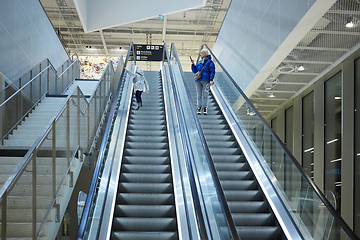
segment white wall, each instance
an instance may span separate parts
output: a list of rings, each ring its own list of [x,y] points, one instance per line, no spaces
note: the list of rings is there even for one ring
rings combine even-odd
[[[312,6],[316,0],[271,0],[267,1],[261,0],[232,0],[215,44],[212,50],[226,69],[244,91],[259,73],[289,35]]]
[[[0,70],[6,77],[12,81],[20,77],[27,72],[33,67],[48,57],[56,69],[62,65],[68,58],[67,54],[56,34],[51,23],[38,0],[1,0],[0,15]]]

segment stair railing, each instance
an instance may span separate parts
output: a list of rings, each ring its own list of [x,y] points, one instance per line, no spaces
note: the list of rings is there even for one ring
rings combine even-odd
[[[102,218],[99,216],[103,213],[105,205],[104,200],[105,197],[99,189],[100,184],[107,189],[110,183],[107,177],[104,177],[104,169],[107,166],[112,166],[111,157],[108,157],[110,145],[109,144],[113,131],[114,127],[113,125],[118,116],[120,101],[122,98],[123,84],[125,81],[125,71],[119,71],[117,75],[120,81],[118,84],[113,84],[114,90],[116,89],[112,103],[106,126],[99,151],[92,179],[81,218],[76,238],[77,240],[84,239],[98,239],[98,235],[100,230],[100,226]],[[130,57],[131,52],[134,52],[134,47],[133,43],[130,43],[128,52],[121,70],[136,62],[133,57]],[[120,118],[121,120],[125,120]]]
[[[70,63],[67,61],[63,64],[68,65],[64,71],[58,76],[55,68],[48,59],[46,59],[47,65],[44,69],[42,69],[43,63],[39,64],[27,74],[23,77],[11,83],[0,91],[1,100],[0,109],[0,118],[3,122],[0,131],[0,141],[1,145],[8,136],[17,126],[34,108],[47,94],[61,94],[64,90],[75,78],[79,77],[80,71],[80,63],[78,57],[76,60]],[[33,74],[38,67],[38,74],[32,77]],[[30,77],[28,81],[26,79]],[[7,95],[11,95],[8,98]]]
[[[249,152],[256,159],[258,165],[272,184],[281,200],[283,205],[305,239],[317,237],[321,236],[321,240],[329,234],[329,229],[325,226],[314,225],[313,223],[319,223],[319,216],[325,216],[332,218],[331,239],[359,239],[340,216],[329,201],[306,173],[302,167],[280,139],[274,132],[256,108],[208,47],[205,45],[201,48],[206,48],[209,50],[217,70],[214,81],[215,87],[226,104],[227,110],[231,115],[235,122],[230,125],[235,126],[244,137],[242,137],[248,146],[252,146]],[[320,208],[312,204],[301,205],[308,208],[305,212],[311,212],[313,219],[309,219],[295,211],[292,201],[296,196],[297,189],[307,193],[307,199],[312,198],[314,202],[321,202],[324,207]]]
[[[101,78],[92,98],[88,101],[78,86],[67,98],[59,113],[51,120],[51,122],[39,136],[0,191],[1,221],[1,239],[6,239],[12,236],[7,227],[10,223],[7,212],[11,209],[22,209],[26,208],[31,209],[31,238],[36,239],[46,235],[44,228],[53,211],[55,214],[55,221],[60,222],[65,212],[65,207],[60,205],[62,201],[69,202],[72,190],[82,166],[83,152],[85,151],[89,152],[95,143],[92,140],[95,136],[101,123],[105,109],[114,93],[114,87],[120,81],[117,79],[123,68],[122,57],[115,72],[111,60]]]

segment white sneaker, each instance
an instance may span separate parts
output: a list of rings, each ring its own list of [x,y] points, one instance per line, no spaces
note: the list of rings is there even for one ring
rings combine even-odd
[[[199,106],[197,109],[197,115],[200,115],[201,113],[201,108]]]

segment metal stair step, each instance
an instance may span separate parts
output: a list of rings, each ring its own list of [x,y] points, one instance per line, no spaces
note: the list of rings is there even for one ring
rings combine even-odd
[[[174,240],[178,240],[178,236],[176,232],[168,232],[164,231],[160,232],[134,232],[128,231],[118,232],[114,231],[116,232],[112,232],[111,239],[114,240],[126,239],[129,240]]]
[[[127,173],[155,173],[153,174],[160,173],[171,173],[171,169],[169,165],[146,165],[142,164],[140,165],[128,164],[124,164],[122,167],[122,172]]]
[[[222,180],[221,183],[223,189],[227,191],[228,190],[258,190],[258,185],[256,181],[254,180],[244,180],[240,181],[228,180]]]
[[[121,181],[128,182],[135,182],[142,183],[140,182],[151,183],[163,183],[170,182],[171,180],[171,175],[169,174],[155,174],[137,173],[122,173],[120,179]]]
[[[168,156],[164,157],[160,157],[146,156],[147,157],[139,156],[124,156],[123,159],[123,163],[126,164],[152,164],[157,165],[166,164],[170,164],[170,160]]]
[[[235,163],[221,162],[215,162],[215,166],[217,171],[249,171],[249,165],[246,163],[239,162]]]
[[[167,193],[118,193],[117,200],[117,204],[142,205],[169,205],[173,204],[174,200],[174,198],[173,194]]]
[[[120,205],[116,205],[115,212],[114,216],[117,217],[121,216],[124,217],[133,217],[152,218],[150,217],[158,218],[163,217],[167,218],[171,217],[175,217],[176,211],[174,206],[170,205]]]
[[[133,183],[123,182],[119,184],[119,186],[118,191],[122,193],[172,193],[172,184],[170,183]]]
[[[146,156],[165,157],[169,155],[169,150],[167,149],[124,149],[124,155],[127,156]]]
[[[263,201],[248,201],[236,202],[230,201],[228,204],[231,212],[234,213],[240,213],[263,212],[263,213],[269,211],[267,203]]]
[[[177,231],[176,219],[174,218],[126,218],[122,217],[118,218],[118,217],[114,219],[113,228],[114,231],[144,231],[148,232],[161,231]]]
[[[248,226],[244,227],[236,227],[237,232],[241,239],[242,240],[277,240],[281,239],[281,230],[279,227],[271,226]]]
[[[261,191],[259,190],[239,190],[237,191],[224,191],[227,201],[263,201],[263,195]]]

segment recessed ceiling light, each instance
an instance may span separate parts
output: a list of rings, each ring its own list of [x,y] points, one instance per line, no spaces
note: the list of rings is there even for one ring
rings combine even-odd
[[[298,71],[304,71],[306,69],[302,66],[300,66],[299,68],[298,66]]]

